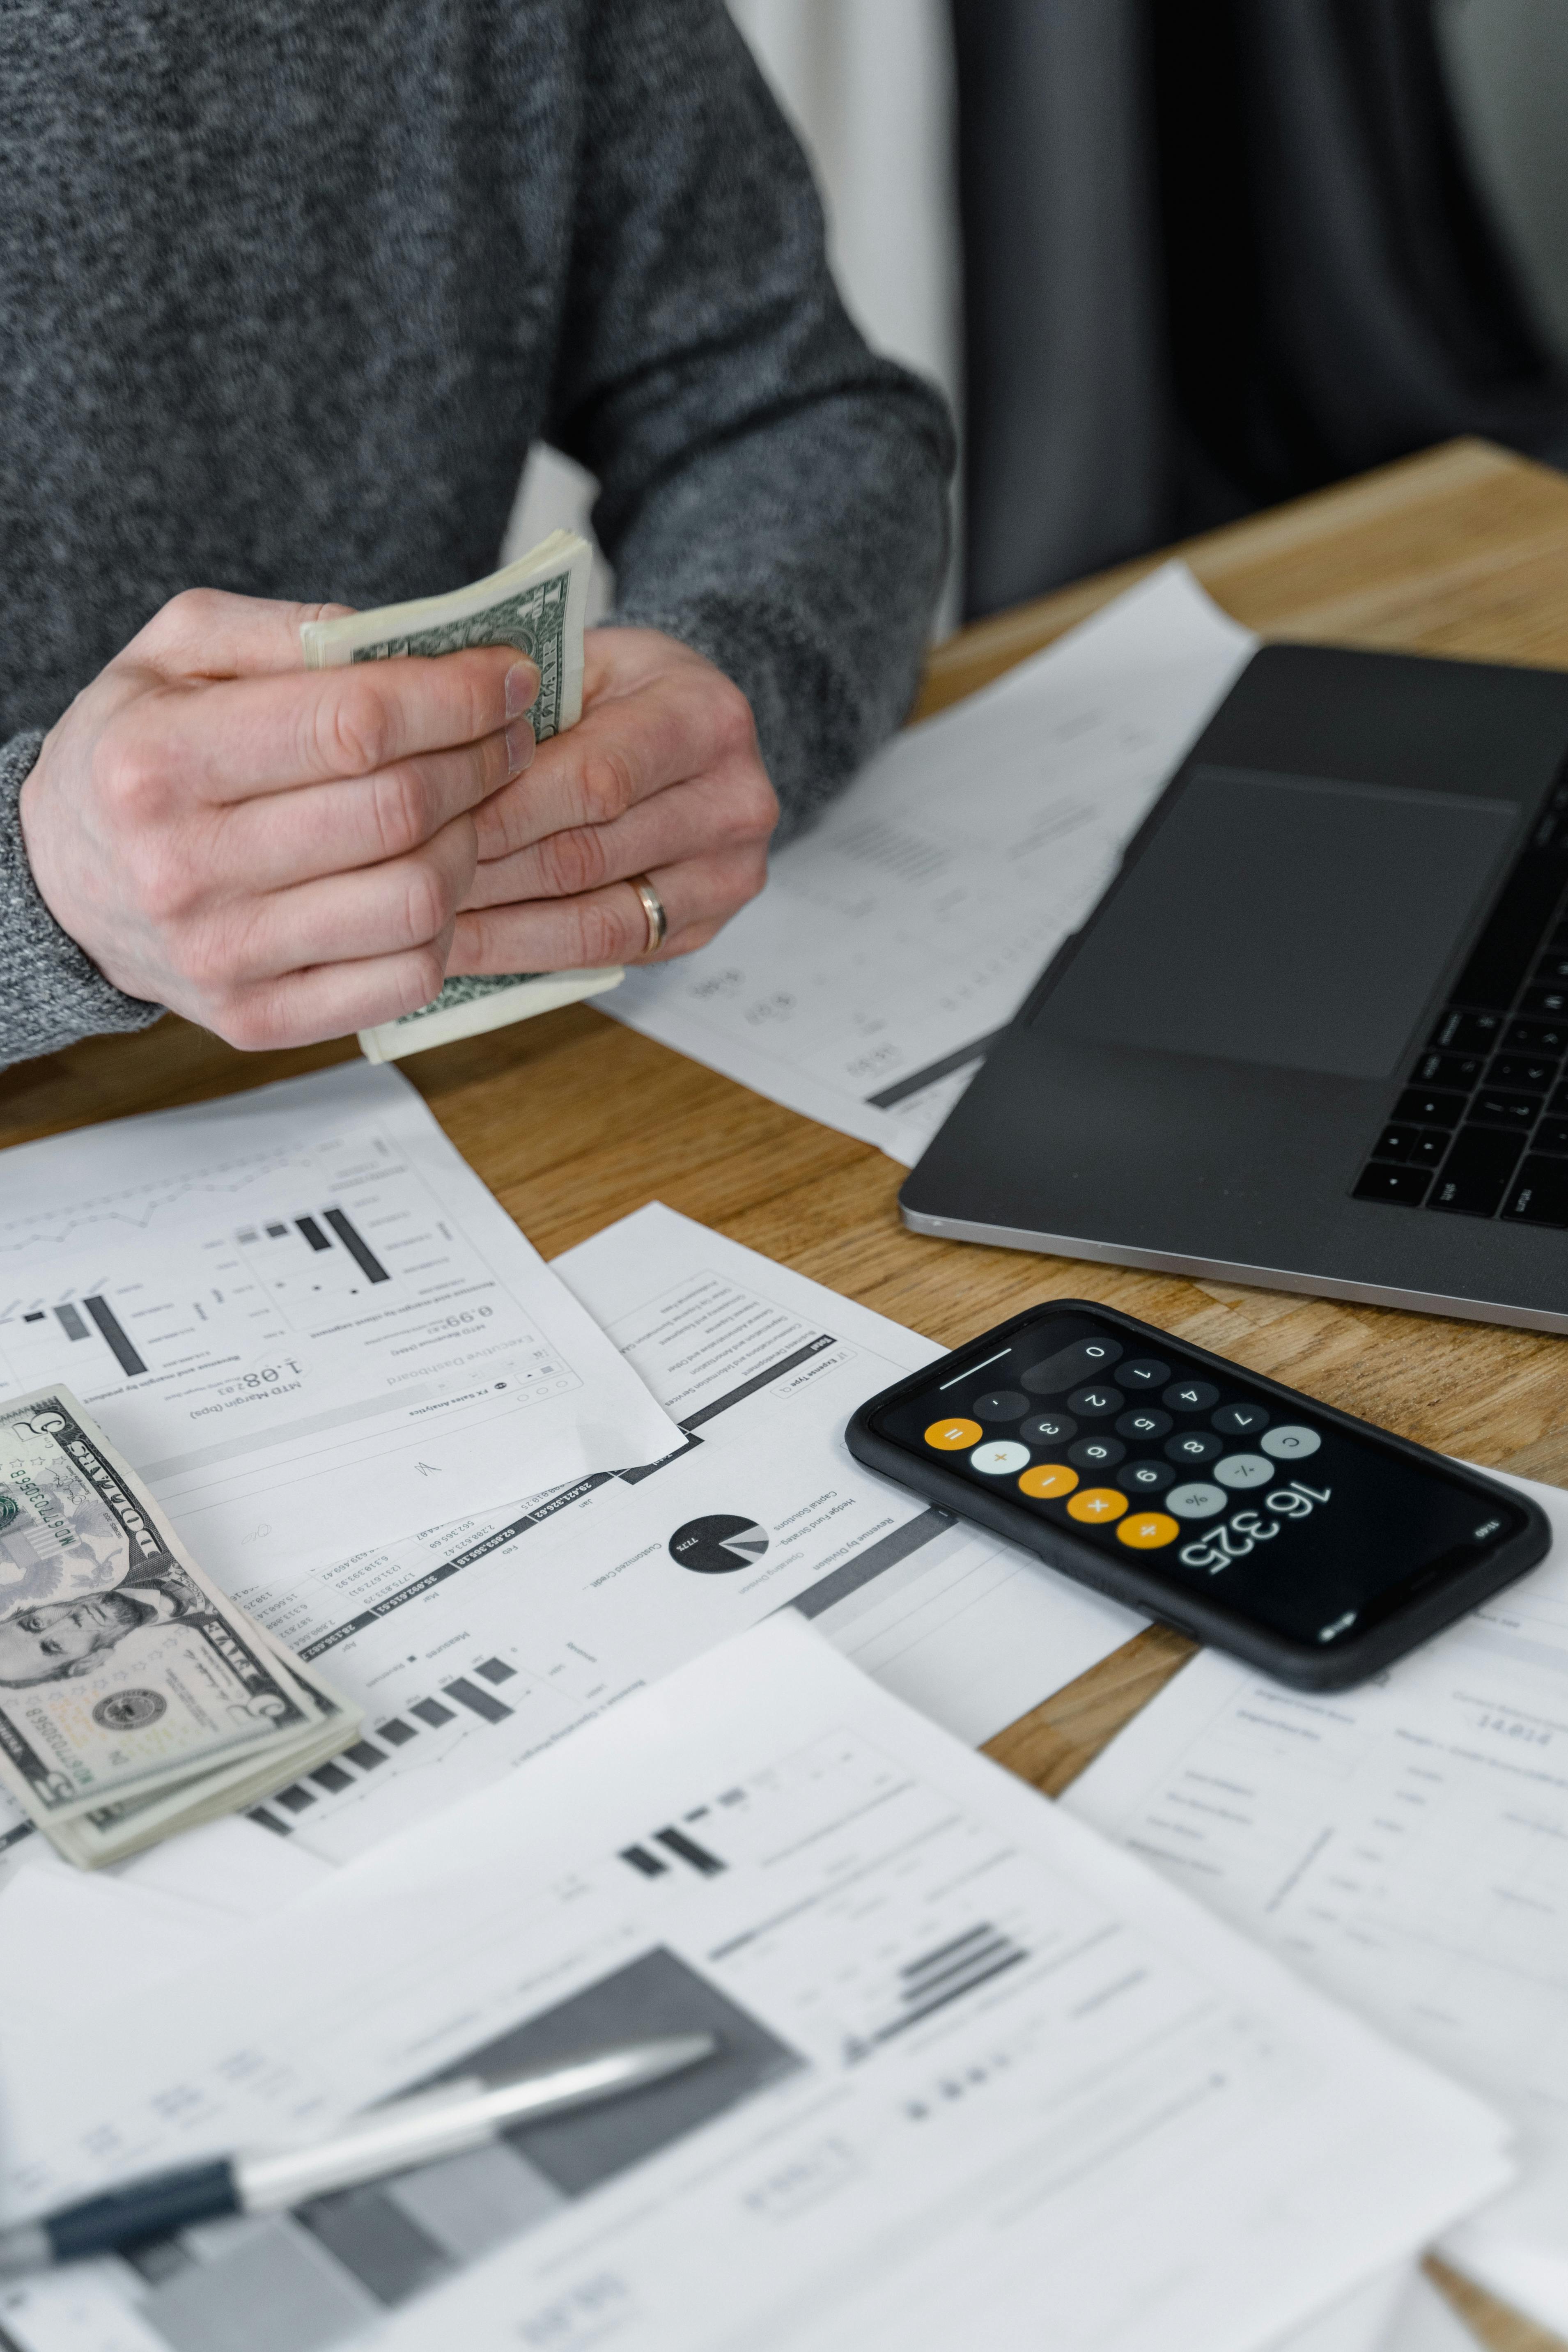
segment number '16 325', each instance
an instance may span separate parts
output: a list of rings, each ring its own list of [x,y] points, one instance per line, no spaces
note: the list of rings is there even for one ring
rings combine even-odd
[[[1237,1512],[1227,1522],[1182,1548],[1178,1556],[1184,1566],[1215,1574],[1253,1552],[1259,1544],[1274,1539],[1279,1531],[1279,1522],[1304,1519],[1331,1499],[1331,1489],[1315,1490],[1295,1481],[1266,1496],[1262,1507],[1275,1516],[1265,1521],[1257,1508]]]

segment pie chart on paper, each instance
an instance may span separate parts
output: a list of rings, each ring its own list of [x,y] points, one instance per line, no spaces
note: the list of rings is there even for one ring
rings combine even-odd
[[[716,1515],[698,1518],[682,1526],[670,1538],[668,1549],[671,1558],[681,1567],[698,1573],[721,1574],[734,1572],[754,1564],[768,1550],[768,1532],[748,1518],[740,1516]]]

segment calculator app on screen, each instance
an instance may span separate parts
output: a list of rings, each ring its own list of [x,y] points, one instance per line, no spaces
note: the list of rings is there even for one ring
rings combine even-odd
[[[1176,1343],[1127,1338],[1083,1312],[1047,1313],[963,1372],[935,1366],[930,1389],[912,1391],[876,1413],[872,1425],[904,1451],[940,1462],[969,1482],[1158,1575],[1173,1594],[1196,1589],[1292,1642],[1329,1645],[1384,1615],[1438,1570],[1511,1534],[1509,1504],[1479,1496],[1459,1478],[1347,1430],[1332,1414],[1315,1419],[1309,1401],[1255,1390],[1241,1372],[1185,1358]]]

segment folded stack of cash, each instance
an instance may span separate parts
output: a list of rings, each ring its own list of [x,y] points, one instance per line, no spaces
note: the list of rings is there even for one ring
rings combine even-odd
[[[67,1389],[56,1387],[0,1404],[0,1779],[66,1858],[87,1868],[121,1859],[173,1832],[254,1803],[325,1760],[358,1738],[362,1714],[215,1589],[191,1558],[147,1490]]]
[[[513,564],[464,589],[301,627],[306,667],[318,669],[406,655],[438,655],[477,646],[509,645],[528,655],[539,667],[542,687],[530,719],[540,743],[576,723],[582,709],[584,613],[593,551],[580,536],[559,530]],[[359,1033],[362,1050],[371,1061],[385,1061],[496,1028],[614,987],[623,976],[619,966],[567,972],[458,976],[448,981],[432,1003],[401,1018]]]

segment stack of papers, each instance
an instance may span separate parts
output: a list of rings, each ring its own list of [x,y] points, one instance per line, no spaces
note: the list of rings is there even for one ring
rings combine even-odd
[[[597,1469],[502,1508],[312,1558],[270,1543],[252,1547],[227,1588],[245,1608],[366,1711],[365,1735],[343,1755],[259,1810],[265,1830],[333,1864],[354,1860],[383,1838],[516,1768],[626,1695],[778,1610],[793,1606],[891,1687],[977,1745],[1122,1643],[1143,1621],[1040,1568],[1029,1554],[962,1525],[852,1461],[841,1433],[856,1404],[942,1352],[931,1342],[655,1204],[569,1253],[548,1276],[652,1411],[660,1460]],[[33,1858],[25,1818],[0,1794],[0,1865]],[[159,1854],[138,1865],[142,1883],[166,1885],[174,1862]]]
[[[1568,1854],[1568,1540],[1530,1578],[1366,1691],[1322,1700],[1280,1691],[1211,1655],[1194,1661],[1056,1809],[969,1751],[1121,1643],[1141,1621],[854,1464],[841,1433],[857,1403],[942,1352],[928,1341],[654,1204],[545,1267],[394,1071],[363,1066],[10,1152],[0,1238],[0,1384],[75,1388],[226,1592],[364,1708],[363,1738],[264,1805],[87,1881],[0,1805],[0,2224],[150,2168],[313,2134],[393,2092],[646,2032],[716,2031],[721,2057],[637,2099],[514,2132],[479,2154],[0,2290],[0,2338],[23,2352],[289,2352],[624,2342],[627,2352],[942,2352],[974,2342],[1111,2352],[1462,2352],[1467,2334],[1413,2264],[1434,2240],[1497,2292],[1568,2332],[1568,2039],[1559,2030]],[[913,1159],[1252,648],[1174,565],[985,695],[891,747],[713,950],[630,982],[616,1012],[799,1108]],[[1568,1500],[1535,1488],[1565,1538]]]
[[[1372,2032],[1149,1871],[915,1715],[787,1613],[693,1663],[514,1775],[373,1855],[140,2009],[133,2036],[114,2018],[8,2052],[6,2210],[59,2201],[130,2171],[314,2131],[401,2086],[529,2063],[626,2031],[711,2030],[724,2045],[707,2067],[627,2102],[510,2132],[492,2147],[275,2216],[207,2225],[139,2258],[19,2284],[0,2301],[0,2323],[25,2352],[220,2345],[228,2352],[324,2352],[374,2325],[387,2352],[616,2340],[644,2352],[861,2352],[868,2343],[940,2352],[972,2343],[1096,2346],[1103,2352],[1252,2352],[1369,2285],[1508,2181],[1507,2128],[1479,2100]]]
[[[1407,2048],[1493,2102],[1519,2128],[1520,2182],[1484,2214],[1455,2229],[1445,2248],[1458,2266],[1563,2336],[1568,2324],[1568,1496],[1520,1479],[1552,1519],[1556,1542],[1543,1565],[1372,1684],[1324,1698],[1284,1690],[1211,1651],[1197,1656],[1068,1791],[1063,1803]]]

